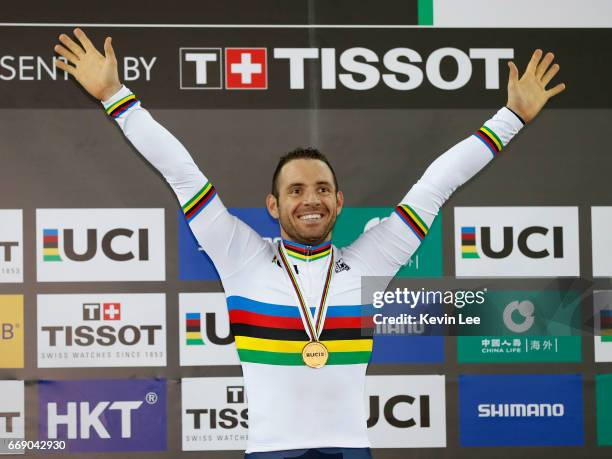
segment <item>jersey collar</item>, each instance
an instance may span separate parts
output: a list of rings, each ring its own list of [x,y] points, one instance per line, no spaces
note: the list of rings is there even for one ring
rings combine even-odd
[[[326,258],[331,253],[332,247],[331,241],[327,241],[315,246],[301,244],[296,242],[285,240],[283,238],[283,244],[286,251],[289,256],[304,261],[312,261]]]

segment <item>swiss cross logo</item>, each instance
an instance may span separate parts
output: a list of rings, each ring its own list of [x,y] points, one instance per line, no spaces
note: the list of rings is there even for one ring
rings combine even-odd
[[[103,320],[121,320],[120,307],[120,303],[103,303]]]
[[[267,89],[267,52],[266,48],[225,48],[225,85],[226,89]]]

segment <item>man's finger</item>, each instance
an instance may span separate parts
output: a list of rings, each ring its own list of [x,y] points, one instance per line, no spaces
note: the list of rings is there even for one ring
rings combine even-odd
[[[107,36],[104,42],[104,49],[106,58],[116,61],[116,57],[112,45],[112,38]]]
[[[93,44],[87,36],[80,28],[75,28],[74,31],[75,36],[78,38],[81,44],[86,51],[95,50],[95,46]]]
[[[74,75],[75,69],[76,71],[75,67],[69,65],[63,61],[56,58],[55,62],[55,66],[56,66],[60,69],[72,75]]]
[[[517,82],[519,78],[519,74],[518,69],[514,63],[515,62],[510,61],[508,62],[509,70],[509,82],[513,82],[511,83]]]
[[[57,45],[54,47],[54,51],[60,55],[65,58],[71,63],[76,65],[78,63],[79,59],[77,56],[63,46],[61,45]]]
[[[59,40],[73,53],[78,57],[81,58],[85,53],[83,49],[67,35],[66,34],[62,34],[59,36]]]
[[[535,74],[538,79],[541,79],[554,59],[554,54],[550,52],[544,56],[544,57],[538,65],[536,69]]]
[[[536,49],[533,54],[526,68],[526,73],[534,73],[540,60],[542,56],[542,50],[540,49]]]
[[[564,83],[560,83],[555,86],[546,92],[549,98],[554,96],[565,90],[566,86]]]
[[[558,64],[553,64],[543,76],[541,80],[545,87],[559,71],[560,67]]]

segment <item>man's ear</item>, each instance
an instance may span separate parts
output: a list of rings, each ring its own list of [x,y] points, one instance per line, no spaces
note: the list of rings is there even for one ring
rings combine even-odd
[[[268,194],[266,198],[266,206],[269,213],[273,218],[278,220],[279,218],[278,202],[276,197],[272,194]]]
[[[344,204],[344,197],[342,191],[338,191],[337,194],[337,216],[340,215],[341,212]]]

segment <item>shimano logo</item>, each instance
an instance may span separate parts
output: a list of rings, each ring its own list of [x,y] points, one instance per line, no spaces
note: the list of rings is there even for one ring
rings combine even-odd
[[[563,417],[565,409],[563,404],[559,403],[552,404],[546,403],[533,403],[529,404],[517,403],[507,404],[478,404],[478,417]]]

